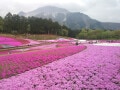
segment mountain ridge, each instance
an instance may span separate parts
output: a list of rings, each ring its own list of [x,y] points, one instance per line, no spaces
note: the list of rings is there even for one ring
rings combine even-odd
[[[103,22],[101,22],[97,20],[91,18],[87,15],[80,12],[71,12],[63,8],[61,8],[53,6],[44,6],[46,7],[41,7],[27,13],[23,12],[23,11],[19,13],[18,14],[18,15],[28,17],[28,16],[32,16],[40,18],[52,19],[53,21],[57,21],[58,23],[62,25],[66,25],[67,27],[73,29],[71,30],[84,28],[99,29],[105,29],[116,30],[120,29],[120,23]]]

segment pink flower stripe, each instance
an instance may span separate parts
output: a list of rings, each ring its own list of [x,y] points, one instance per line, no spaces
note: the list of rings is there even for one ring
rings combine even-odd
[[[5,44],[13,46],[17,46],[22,45],[22,44],[23,43],[19,42],[13,38],[0,36],[0,44],[3,44],[1,45]]]
[[[87,47],[82,45],[80,46],[72,46],[60,48],[56,48],[47,50],[43,50],[34,52],[30,52],[19,54],[14,54],[6,56],[1,56],[0,59],[0,76],[1,80],[2,78],[6,78],[17,74],[20,73],[22,73],[26,71],[37,67],[42,66],[48,63],[52,62],[61,58],[67,57],[68,56],[79,52],[85,49]]]

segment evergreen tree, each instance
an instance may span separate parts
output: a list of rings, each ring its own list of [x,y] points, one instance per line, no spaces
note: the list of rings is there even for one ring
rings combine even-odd
[[[0,15],[0,33],[4,32],[3,31],[3,26],[4,22],[2,17]]]
[[[12,14],[10,12],[5,16],[4,21],[4,23],[3,28],[5,33],[11,33],[12,31],[12,23],[13,25],[12,18]]]

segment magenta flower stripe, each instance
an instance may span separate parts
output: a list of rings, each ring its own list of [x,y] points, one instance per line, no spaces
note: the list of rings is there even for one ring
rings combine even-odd
[[[22,45],[22,43],[18,41],[13,38],[0,36],[0,44],[5,44],[13,46],[17,46]]]
[[[0,59],[0,78],[3,79],[1,78],[6,78],[17,74],[20,73],[22,73],[33,68],[35,68],[46,64],[52,62],[61,58],[63,58],[67,56],[72,55],[81,51],[85,49],[87,47],[83,45],[79,46],[71,46],[67,47],[57,48],[46,50],[37,51],[24,53],[19,54],[15,54],[6,56],[1,56]]]

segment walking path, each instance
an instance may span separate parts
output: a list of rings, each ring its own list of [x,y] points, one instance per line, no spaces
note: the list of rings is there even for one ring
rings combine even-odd
[[[103,46],[87,45],[87,49],[81,52],[76,54],[59,60],[51,63],[47,65],[34,69],[18,75],[5,79],[0,80],[0,90],[83,90],[87,89],[96,90],[96,89],[103,90],[120,90],[120,47],[107,46]]]

